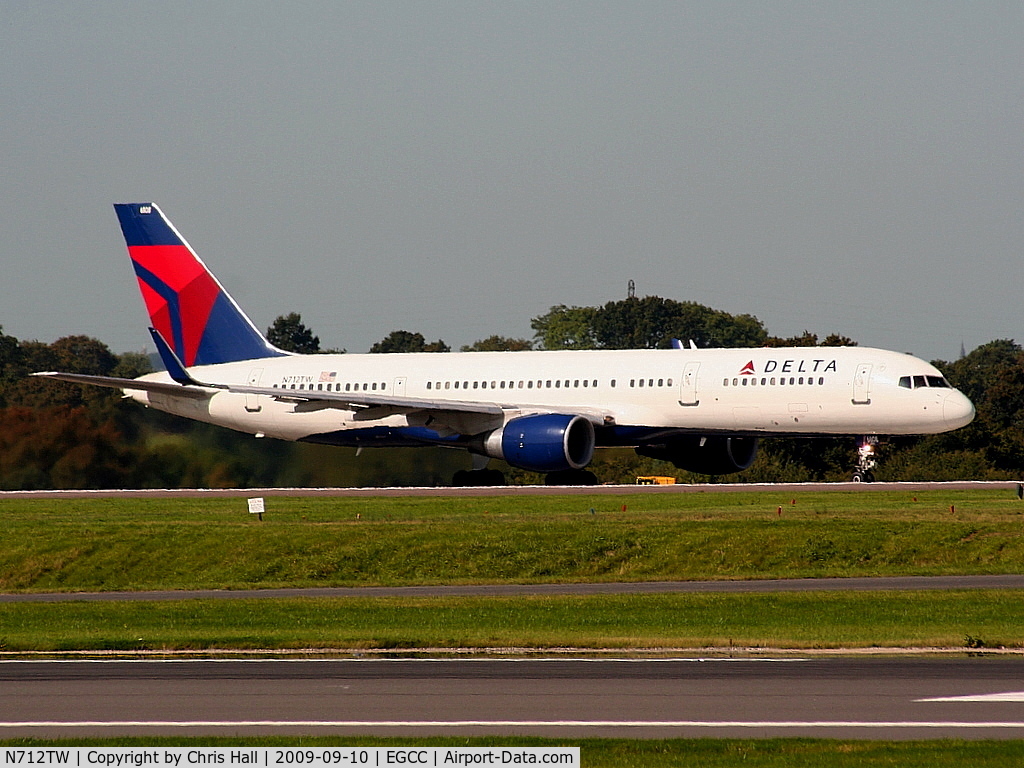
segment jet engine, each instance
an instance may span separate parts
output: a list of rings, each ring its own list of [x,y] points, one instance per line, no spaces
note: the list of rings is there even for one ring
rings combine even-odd
[[[756,455],[758,441],[756,437],[692,436],[672,437],[663,443],[643,445],[635,449],[639,455],[671,462],[680,469],[702,474],[713,475],[727,474],[744,470],[752,464]]]
[[[593,424],[584,417],[564,414],[539,414],[512,419],[501,428],[488,433],[484,438],[481,452],[490,457],[501,459],[518,468],[545,473],[563,470],[582,469],[591,462],[595,445],[595,432]]]

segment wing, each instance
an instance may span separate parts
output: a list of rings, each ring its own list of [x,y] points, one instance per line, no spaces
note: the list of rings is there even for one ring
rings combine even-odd
[[[424,413],[443,423],[448,422],[444,414],[469,414],[487,417],[499,417],[562,412],[552,407],[511,402],[503,403],[411,397],[354,392],[348,393],[280,389],[229,384],[201,382],[189,376],[186,383],[174,383],[143,378],[135,379],[57,372],[40,372],[31,375],[61,381],[134,391],[152,392],[171,396],[198,399],[207,399],[220,392],[271,397],[278,401],[295,403],[303,410],[330,408],[357,412],[363,420],[381,418],[393,414]],[[610,413],[588,408],[565,409],[566,414],[583,416],[597,425],[606,424],[611,417]]]

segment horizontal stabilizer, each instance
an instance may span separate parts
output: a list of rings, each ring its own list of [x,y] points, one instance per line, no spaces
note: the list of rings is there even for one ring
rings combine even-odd
[[[30,375],[37,377],[53,379],[66,382],[126,390],[151,392],[179,397],[202,399],[210,397],[214,392],[209,389],[200,389],[201,385],[194,387],[189,387],[174,383],[93,375],[56,372],[38,372]]]

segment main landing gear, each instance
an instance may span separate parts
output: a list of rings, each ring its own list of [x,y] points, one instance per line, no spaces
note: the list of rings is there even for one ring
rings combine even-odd
[[[477,468],[472,470],[460,470],[455,473],[451,483],[453,487],[504,486],[508,483],[503,473],[498,469]],[[592,472],[584,469],[578,470],[571,469],[548,473],[545,477],[545,486],[593,486],[598,484],[597,476]]]
[[[545,485],[550,486],[594,486],[598,484],[597,477],[593,472],[583,469],[570,469],[548,473],[545,478]]]
[[[473,470],[460,470],[455,473],[452,482],[452,486],[459,487],[502,486],[506,485],[506,479],[504,475],[500,470],[492,469],[477,469]]]
[[[858,443],[858,453],[857,466],[851,478],[853,482],[873,482],[875,478],[873,472],[877,465],[877,461],[875,455],[879,439],[876,435],[863,436]]]

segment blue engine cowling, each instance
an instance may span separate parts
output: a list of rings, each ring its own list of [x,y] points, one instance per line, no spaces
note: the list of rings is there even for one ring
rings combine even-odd
[[[591,462],[595,445],[595,432],[593,424],[584,417],[564,414],[541,414],[516,418],[487,436],[483,446],[485,455],[506,460],[510,465],[526,470],[546,473],[570,469],[582,469]]]

